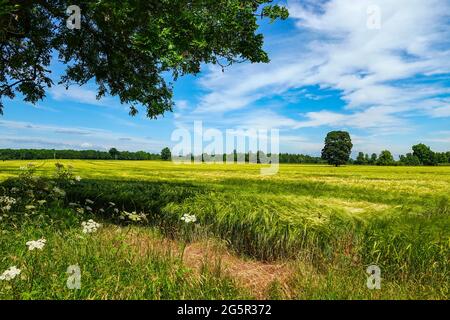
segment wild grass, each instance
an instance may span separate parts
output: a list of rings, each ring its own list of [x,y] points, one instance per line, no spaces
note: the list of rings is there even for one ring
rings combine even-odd
[[[372,299],[448,298],[450,250],[450,167],[375,167],[353,166],[338,168],[319,166],[282,165],[278,175],[271,177],[261,177],[258,165],[176,165],[165,162],[62,161],[73,166],[76,174],[82,176],[82,182],[65,187],[66,195],[61,210],[66,210],[68,203],[92,199],[96,217],[104,219],[110,223],[121,223],[108,212],[102,214],[97,210],[107,207],[109,202],[114,202],[120,210],[143,212],[147,215],[149,230],[157,230],[162,236],[181,241],[193,241],[199,238],[217,237],[227,242],[230,249],[242,257],[264,261],[296,261],[307,274],[299,270],[291,284],[290,298],[335,299],[361,298]],[[201,290],[193,281],[184,292],[183,286],[165,291],[164,287],[137,287],[142,278],[137,270],[148,270],[147,264],[160,266],[154,272],[161,275],[167,288],[181,279],[174,276],[186,268],[177,259],[156,253],[149,260],[117,259],[105,249],[97,249],[105,255],[99,258],[106,266],[96,274],[130,276],[129,289],[136,285],[136,294],[129,293],[122,295],[113,292],[106,282],[87,287],[80,298],[216,298],[243,297],[247,295],[229,279],[209,275],[201,278],[214,283],[207,291],[196,295],[190,291]],[[365,285],[366,277],[365,268],[375,263],[382,268],[383,286],[382,291],[369,291]],[[13,245],[9,238],[2,238],[13,249],[35,232],[39,233],[46,224],[32,220],[26,230],[21,228],[11,233],[20,238]],[[70,239],[71,228],[79,222],[64,218],[67,228],[56,232],[60,237],[60,253],[52,252],[43,261],[59,254],[67,258],[69,248],[62,245],[63,239]],[[13,178],[27,162],[7,161],[0,164],[0,179]],[[50,177],[54,166],[54,161],[36,162],[36,174]],[[179,219],[185,214],[195,215],[198,220],[194,233],[188,232]],[[14,179],[3,183],[5,190],[14,187]],[[78,258],[89,266],[90,253]],[[277,297],[277,286],[274,282],[271,295]],[[133,267],[122,265],[123,261],[133,261]],[[44,289],[41,294],[30,294],[32,298],[45,296]],[[93,246],[110,246],[106,240]],[[47,298],[68,298],[68,296],[51,296]]]

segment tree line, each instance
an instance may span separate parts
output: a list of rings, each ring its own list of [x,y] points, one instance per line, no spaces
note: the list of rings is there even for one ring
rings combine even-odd
[[[161,160],[161,154],[155,154],[142,151],[135,152],[119,151],[112,147],[109,151],[87,150],[65,150],[43,149],[0,149],[0,160],[33,160],[56,159],[70,159],[93,160]]]
[[[392,154],[389,150],[384,150],[378,155],[374,153],[370,156],[360,151],[356,159],[352,161],[353,164],[360,165],[373,165],[388,166],[392,165],[411,166],[435,166],[441,164],[450,164],[450,152],[433,152],[430,147],[423,144],[417,144],[412,147],[412,152],[405,155],[400,155],[399,160],[395,160]]]
[[[405,155],[401,155],[396,162],[390,150],[384,150],[379,154],[374,153],[370,155],[362,152],[359,152],[355,160],[350,157],[353,146],[350,136],[347,132],[337,131],[329,132],[325,141],[325,146],[320,157],[301,154],[279,153],[279,163],[286,164],[322,164],[326,163],[337,166],[348,164],[360,165],[397,166],[433,166],[450,163],[450,152],[435,152],[429,147],[424,144],[419,144],[412,147],[412,152]],[[170,161],[172,158],[171,150],[166,147],[159,154],[142,151],[133,152],[125,151],[120,151],[113,147],[109,151],[87,150],[65,150],[43,149],[0,149],[0,160],[33,160],[58,159],[103,160],[157,160]],[[241,159],[248,163],[251,157],[256,158],[257,163],[262,163],[261,158],[267,156],[261,151],[254,153],[239,153],[235,150],[232,154],[210,155],[206,154],[194,156],[190,155],[184,158],[189,158],[193,161],[210,162],[215,160],[225,162],[230,158],[235,162]],[[272,154],[266,154],[270,157]]]
[[[441,164],[450,164],[450,152],[433,152],[430,147],[422,143],[412,146],[412,152],[400,156],[398,161],[395,160],[392,154],[389,150],[383,150],[378,156],[375,152],[370,156],[360,151],[355,161],[350,157],[353,146],[349,132],[341,131],[334,131],[327,134],[325,141],[325,145],[322,151],[322,159],[327,161],[331,165],[339,166],[345,164],[368,165],[391,166],[397,165],[412,166],[418,166],[422,165],[427,166],[435,166]]]

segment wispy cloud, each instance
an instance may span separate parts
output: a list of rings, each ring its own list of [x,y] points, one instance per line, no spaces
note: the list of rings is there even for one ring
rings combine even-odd
[[[276,116],[272,116],[274,123],[281,122],[281,126],[304,127],[327,126],[345,126],[355,128],[383,128],[400,129],[409,124],[407,118],[413,113],[418,113],[431,117],[450,117],[450,102],[443,98],[450,95],[447,85],[428,81],[435,77],[448,80],[450,71],[450,2],[439,0],[369,0],[350,1],[346,0],[335,0],[315,2],[290,0],[289,5],[292,19],[296,21],[298,33],[276,42],[282,49],[274,48],[270,65],[248,64],[235,66],[224,73],[218,68],[210,67],[206,75],[200,79],[200,84],[207,93],[202,97],[193,113],[200,117],[206,114],[220,115],[251,107],[264,99],[285,95],[292,96],[292,90],[312,86],[339,91],[346,106],[346,112],[332,112],[325,109],[300,115],[296,114],[282,121]],[[374,30],[367,27],[367,7],[377,5],[381,11],[381,29]],[[317,94],[313,96],[301,89],[296,93],[317,100]],[[260,122],[261,116],[256,115],[246,122]]]
[[[97,99],[97,91],[93,90],[82,87],[72,86],[67,89],[63,86],[59,85],[51,88],[50,93],[53,99],[57,101],[68,101],[97,106],[117,106],[117,103],[110,97],[102,97],[102,99]]]
[[[64,127],[33,123],[13,121],[0,120],[0,128],[4,128],[3,132],[0,147],[10,147],[12,143],[13,146],[23,148],[46,148],[50,147],[54,148],[73,149],[93,149],[106,150],[113,147],[123,150],[135,151],[142,150],[157,152],[167,144],[163,141],[144,138],[137,136],[124,136],[123,133],[114,132],[107,130],[92,128]],[[20,137],[16,134],[20,131]]]

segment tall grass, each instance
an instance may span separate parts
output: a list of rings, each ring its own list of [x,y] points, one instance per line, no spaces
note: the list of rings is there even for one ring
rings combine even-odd
[[[185,214],[196,215],[199,226],[195,235],[199,237],[215,236],[225,240],[234,251],[244,256],[265,261],[281,259],[296,259],[310,264],[315,270],[310,282],[299,281],[298,289],[305,297],[346,298],[351,296],[351,290],[355,291],[354,297],[384,297],[364,291],[364,269],[373,263],[379,265],[391,291],[386,297],[395,297],[395,292],[408,299],[407,289],[416,286],[418,292],[424,288],[433,296],[444,297],[448,296],[450,247],[450,213],[448,192],[450,185],[450,170],[446,168],[385,168],[359,167],[331,168],[324,166],[282,166],[280,175],[269,179],[258,177],[258,166],[178,166],[162,163],[139,163],[138,167],[129,163],[108,161],[91,163],[76,162],[80,167],[77,173],[83,176],[83,181],[66,187],[65,207],[70,202],[82,202],[86,199],[94,200],[94,207],[101,208],[113,201],[121,210],[145,212],[150,226],[155,227],[164,235],[176,239],[185,239],[185,230],[179,219]],[[2,184],[6,190],[12,188],[17,182],[10,180]],[[49,174],[44,165],[39,169],[41,174]],[[112,217],[105,213],[102,218],[116,222]],[[105,261],[114,258],[105,255]],[[190,233],[188,240],[195,240]]]

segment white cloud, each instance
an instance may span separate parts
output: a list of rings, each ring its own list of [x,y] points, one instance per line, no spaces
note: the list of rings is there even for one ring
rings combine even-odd
[[[24,122],[0,120],[0,128],[3,128],[2,137],[0,147],[10,147],[11,145],[22,148],[42,148],[85,149],[107,150],[112,147],[116,147],[120,150],[135,151],[142,150],[158,152],[167,144],[163,141],[133,136],[126,136],[122,133],[93,128],[65,127]],[[20,136],[17,135],[20,131]]]
[[[53,99],[59,101],[71,101],[86,104],[100,106],[109,106],[114,105],[112,98],[108,97],[102,97],[102,99],[98,100],[96,91],[81,87],[76,86],[72,86],[67,89],[60,85],[51,88],[50,93]]]
[[[348,112],[343,113],[320,110],[303,115],[307,119],[302,121],[296,116],[290,118],[272,115],[273,121],[257,120],[262,117],[258,115],[242,122],[265,123],[270,126],[279,123],[283,126],[302,127],[325,126],[346,126],[356,128],[382,128],[400,129],[409,124],[405,118],[416,111],[434,117],[448,117],[450,103],[436,97],[450,94],[449,89],[436,83],[418,81],[417,76],[426,77],[450,72],[450,33],[449,22],[450,2],[439,0],[360,0],[356,1],[336,0],[318,2],[290,0],[288,5],[292,16],[298,27],[298,34],[290,38],[276,41],[279,48],[274,48],[270,64],[246,64],[234,66],[223,73],[220,68],[211,66],[205,76],[200,80],[200,84],[208,92],[201,98],[195,113],[200,115],[222,114],[250,107],[260,100],[280,95],[291,95],[289,90],[314,85],[324,89],[334,89],[340,91]],[[381,10],[381,30],[367,29],[367,8],[371,5],[378,5]]]

